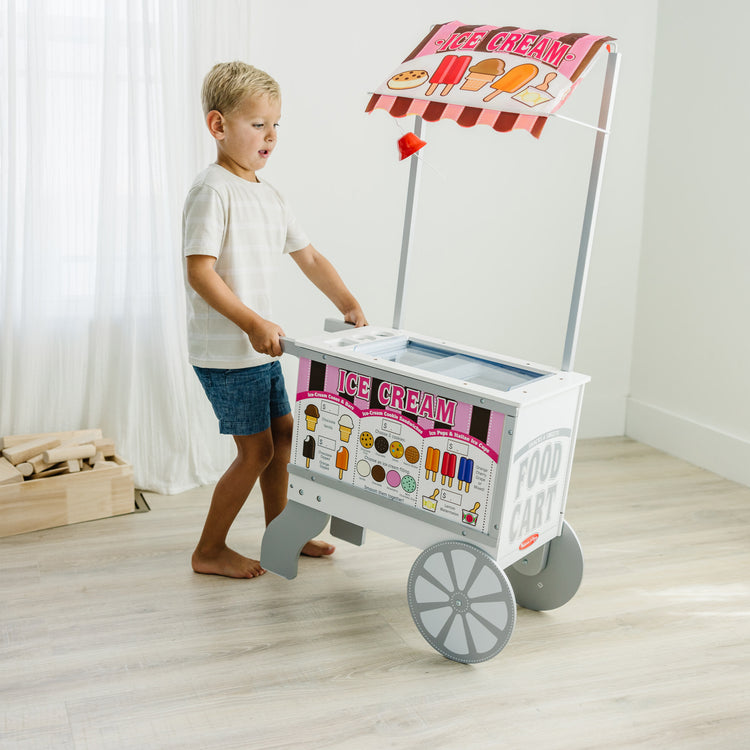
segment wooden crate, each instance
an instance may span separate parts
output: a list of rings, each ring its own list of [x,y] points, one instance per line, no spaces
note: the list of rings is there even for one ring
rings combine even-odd
[[[135,511],[135,499],[132,467],[116,454],[112,459],[116,466],[19,482],[0,486],[0,538],[42,529],[130,513]],[[5,446],[19,442],[15,437],[5,439]],[[55,436],[67,436],[72,433],[48,433]],[[37,436],[21,436],[26,440]]]

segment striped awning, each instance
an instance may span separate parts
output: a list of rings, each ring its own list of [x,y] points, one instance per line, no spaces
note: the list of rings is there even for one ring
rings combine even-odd
[[[612,48],[614,37],[593,35],[586,33],[562,33],[544,29],[530,30],[514,26],[492,26],[466,25],[456,21],[434,26],[414,50],[373,93],[365,111],[384,109],[395,117],[417,115],[428,121],[451,119],[464,127],[485,124],[500,132],[523,129],[538,138],[550,114],[556,112],[579,83],[602,47]]]

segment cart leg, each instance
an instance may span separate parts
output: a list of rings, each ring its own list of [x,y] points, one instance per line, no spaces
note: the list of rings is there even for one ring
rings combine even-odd
[[[506,569],[506,574],[513,588],[518,604],[524,608],[539,611],[554,609],[566,604],[576,593],[582,580],[583,572],[583,556],[580,542],[568,522],[564,521],[561,535],[553,539],[540,549]]]
[[[264,534],[261,547],[261,566],[267,570],[289,579],[295,578],[297,574],[299,556],[303,546],[324,529],[329,519],[329,515],[290,500],[283,512],[268,525]]]
[[[330,531],[331,535],[357,546],[363,546],[365,539],[365,529],[360,526],[332,515],[331,520]]]

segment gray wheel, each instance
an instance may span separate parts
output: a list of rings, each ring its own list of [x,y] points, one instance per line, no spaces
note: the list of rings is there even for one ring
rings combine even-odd
[[[583,572],[583,557],[581,545],[573,530],[567,522],[563,521],[562,534],[546,544],[547,549],[536,550],[533,555],[546,555],[546,563],[540,571],[532,559],[532,555],[519,561],[505,570],[513,588],[518,604],[524,608],[540,611],[558,608],[568,602],[576,593],[582,580]],[[538,569],[530,574],[525,570],[530,567]]]
[[[442,655],[452,660],[465,663],[478,663],[492,658],[507,644],[515,625],[516,607],[513,591],[506,576],[492,557],[482,550],[468,543],[459,541],[443,541],[425,549],[414,562],[409,576],[407,592],[409,606],[415,624],[427,642]]]

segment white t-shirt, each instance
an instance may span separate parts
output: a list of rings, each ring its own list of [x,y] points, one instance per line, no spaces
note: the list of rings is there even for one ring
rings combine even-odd
[[[237,176],[217,164],[211,164],[197,176],[187,196],[183,213],[183,255],[209,255],[217,258],[215,270],[245,305],[266,319],[272,318],[271,303],[271,279],[278,260],[282,254],[301,250],[310,242],[290,212],[282,196],[267,182],[250,182]],[[204,367],[233,369],[259,365],[272,361],[272,357],[259,353],[253,349],[245,332],[210,306],[186,282],[189,360],[191,364]]]

